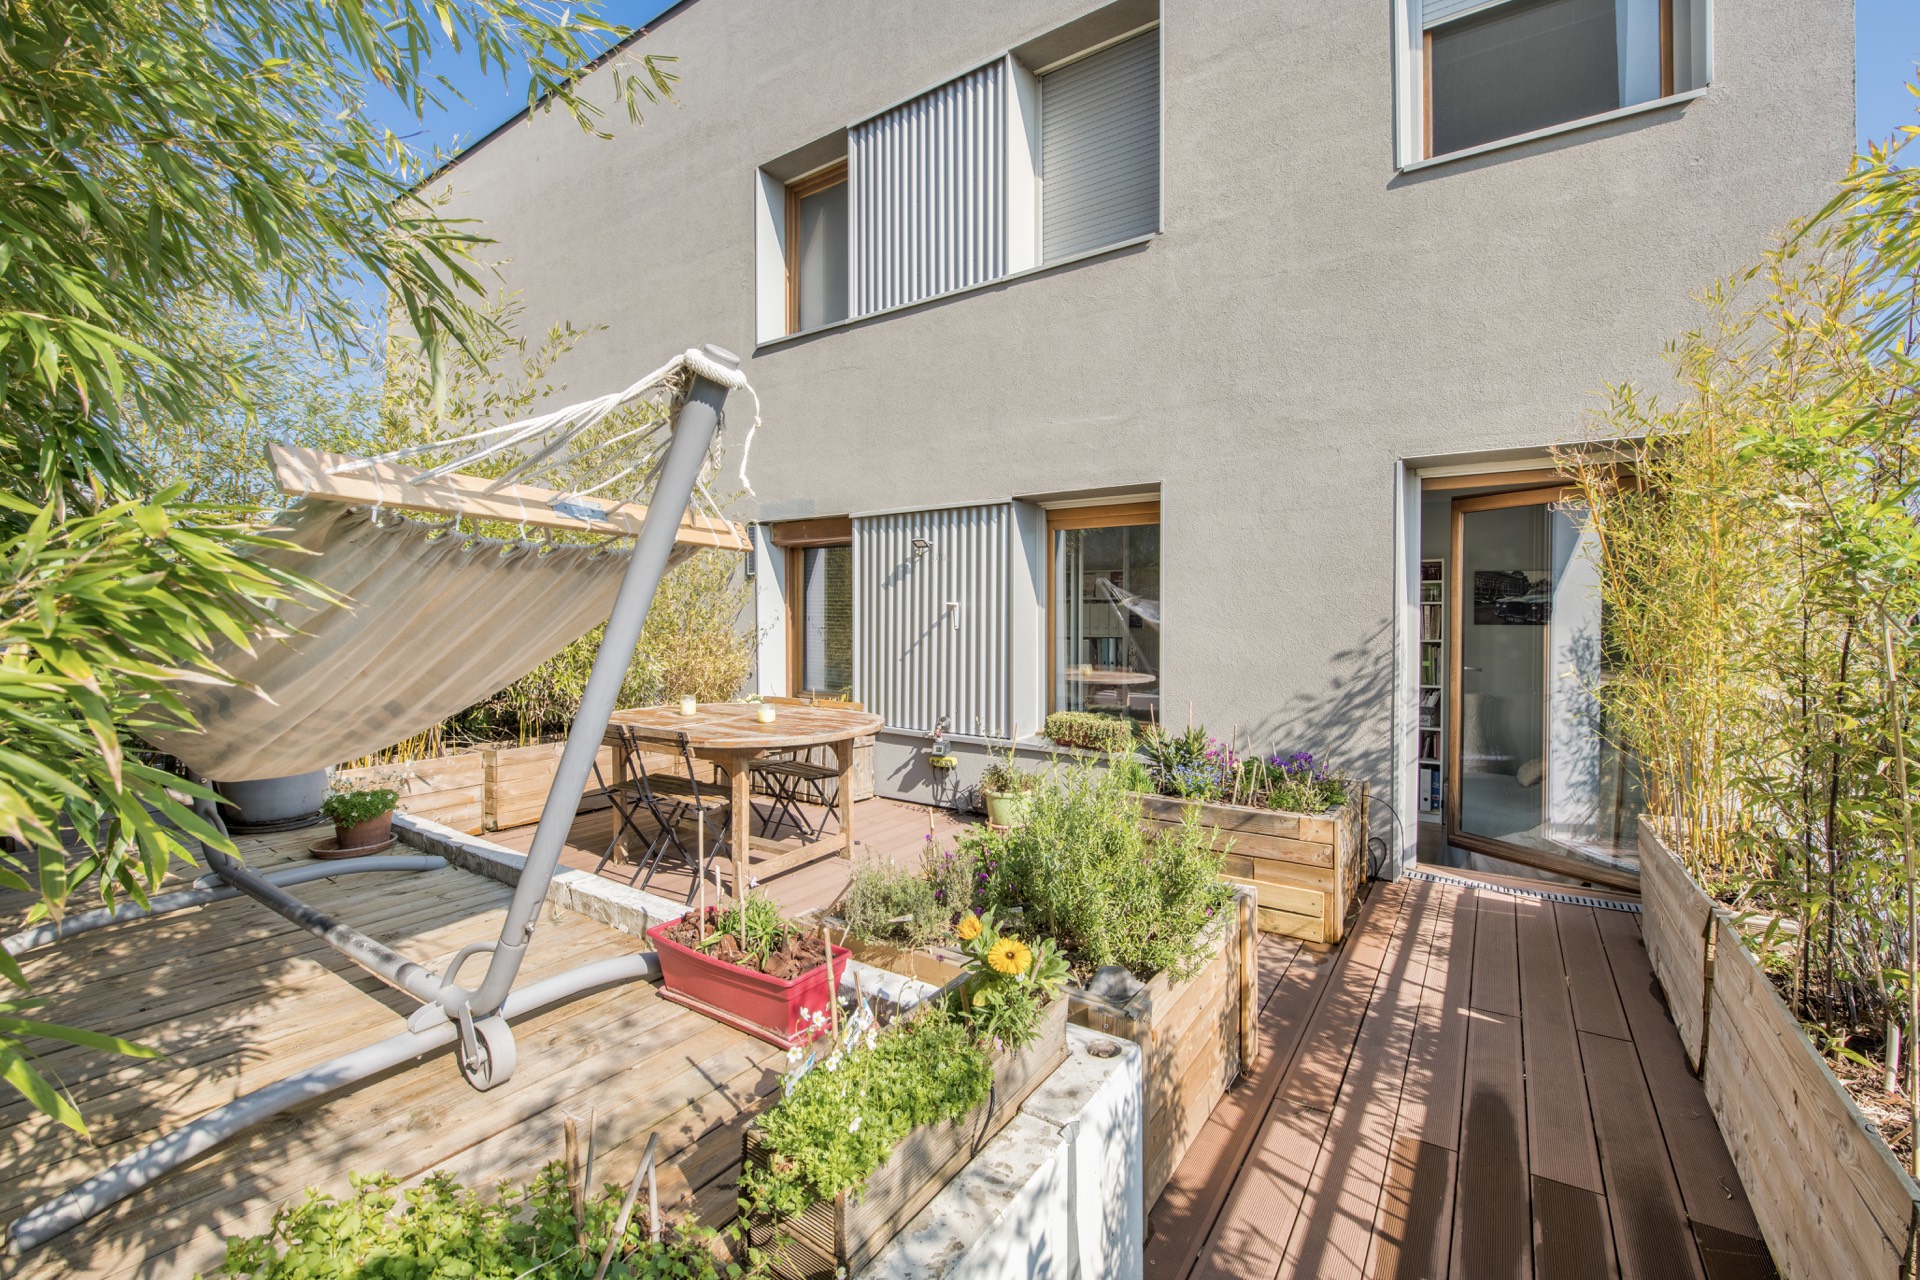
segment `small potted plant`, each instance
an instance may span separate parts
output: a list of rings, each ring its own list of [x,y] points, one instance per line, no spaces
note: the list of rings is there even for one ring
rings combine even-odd
[[[360,856],[386,848],[393,842],[391,823],[399,798],[395,788],[361,779],[334,782],[321,806],[321,814],[335,824],[335,839],[314,847],[313,856],[322,859]]]
[[[1010,829],[1024,822],[1029,797],[1039,783],[1038,775],[1019,770],[1010,752],[1005,759],[996,758],[982,774],[979,790],[990,825]]]
[[[665,997],[781,1047],[790,1048],[807,1038],[812,1013],[829,1008],[849,954],[845,947],[831,945],[824,936],[784,920],[772,899],[751,893],[725,908],[707,907],[647,930],[659,956]]]

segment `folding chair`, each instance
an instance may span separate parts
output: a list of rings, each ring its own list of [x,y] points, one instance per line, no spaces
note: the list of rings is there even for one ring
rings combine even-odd
[[[646,890],[669,848],[677,853],[691,875],[686,901],[693,902],[700,880],[707,874],[711,849],[729,836],[732,806],[724,793],[703,792],[698,781],[698,768],[686,734],[676,734],[674,744],[687,772],[685,777],[649,772],[645,758],[648,743],[626,726],[616,726],[629,771],[629,782],[606,790],[620,816],[614,836],[595,871],[599,873],[627,833],[646,842],[629,883]],[[705,812],[709,844],[690,850],[679,829],[698,812]],[[649,840],[636,820],[643,807],[653,816],[657,831]],[[631,791],[631,802],[624,805],[618,791]]]

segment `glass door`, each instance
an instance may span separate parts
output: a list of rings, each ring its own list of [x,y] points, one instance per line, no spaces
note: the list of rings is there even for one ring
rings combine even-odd
[[[1457,498],[1452,503],[1452,592],[1446,814],[1449,843],[1465,849],[1621,888],[1638,886],[1635,826],[1640,801],[1630,761],[1609,742],[1599,696],[1605,674],[1598,573],[1585,509],[1562,487],[1549,487]]]

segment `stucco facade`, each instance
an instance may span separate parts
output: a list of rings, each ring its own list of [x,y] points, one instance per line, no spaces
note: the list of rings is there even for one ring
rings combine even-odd
[[[598,325],[560,372],[573,394],[604,392],[693,342],[737,350],[767,410],[738,517],[764,521],[1157,484],[1161,498],[1165,715],[1333,755],[1397,798],[1396,725],[1408,468],[1575,439],[1606,384],[1668,385],[1662,346],[1698,320],[1700,290],[1751,260],[1791,221],[1824,203],[1852,151],[1853,20],[1851,0],[1721,0],[1713,7],[1713,83],[1697,99],[1409,173],[1396,170],[1392,0],[1306,4],[1165,0],[1161,10],[1162,231],[1144,243],[796,339],[755,346],[755,195],[758,167],[1074,19],[1089,1],[693,0],[661,19],[640,47],[677,58],[678,101],[597,140],[557,111],[505,126],[435,180],[456,216],[476,219],[531,325]],[[903,742],[881,760],[882,791],[926,795]]]

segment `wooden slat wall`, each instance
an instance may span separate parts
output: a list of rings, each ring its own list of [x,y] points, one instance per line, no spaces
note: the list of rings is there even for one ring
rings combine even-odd
[[[1642,928],[1648,957],[1666,995],[1670,1015],[1678,1031],[1689,1063],[1696,1073],[1701,1070],[1707,1042],[1707,1004],[1711,970],[1712,925],[1716,912],[1713,901],[1691,880],[1683,866],[1663,842],[1651,819],[1640,819],[1639,844],[1644,894]]]
[[[394,766],[338,771],[335,778],[378,780],[390,777],[397,769],[406,775],[394,785],[401,795],[400,812],[438,822],[462,832],[475,835],[483,830],[485,795],[485,769],[479,753],[468,752]]]
[[[1838,1082],[1814,1053],[1799,1025],[1725,919],[1716,920],[1715,962],[1708,1015],[1711,1030],[1704,1077],[1705,1090],[1774,1258],[1786,1277],[1896,1278],[1907,1274],[1902,1264],[1912,1246],[1920,1189],[1905,1175]]]

